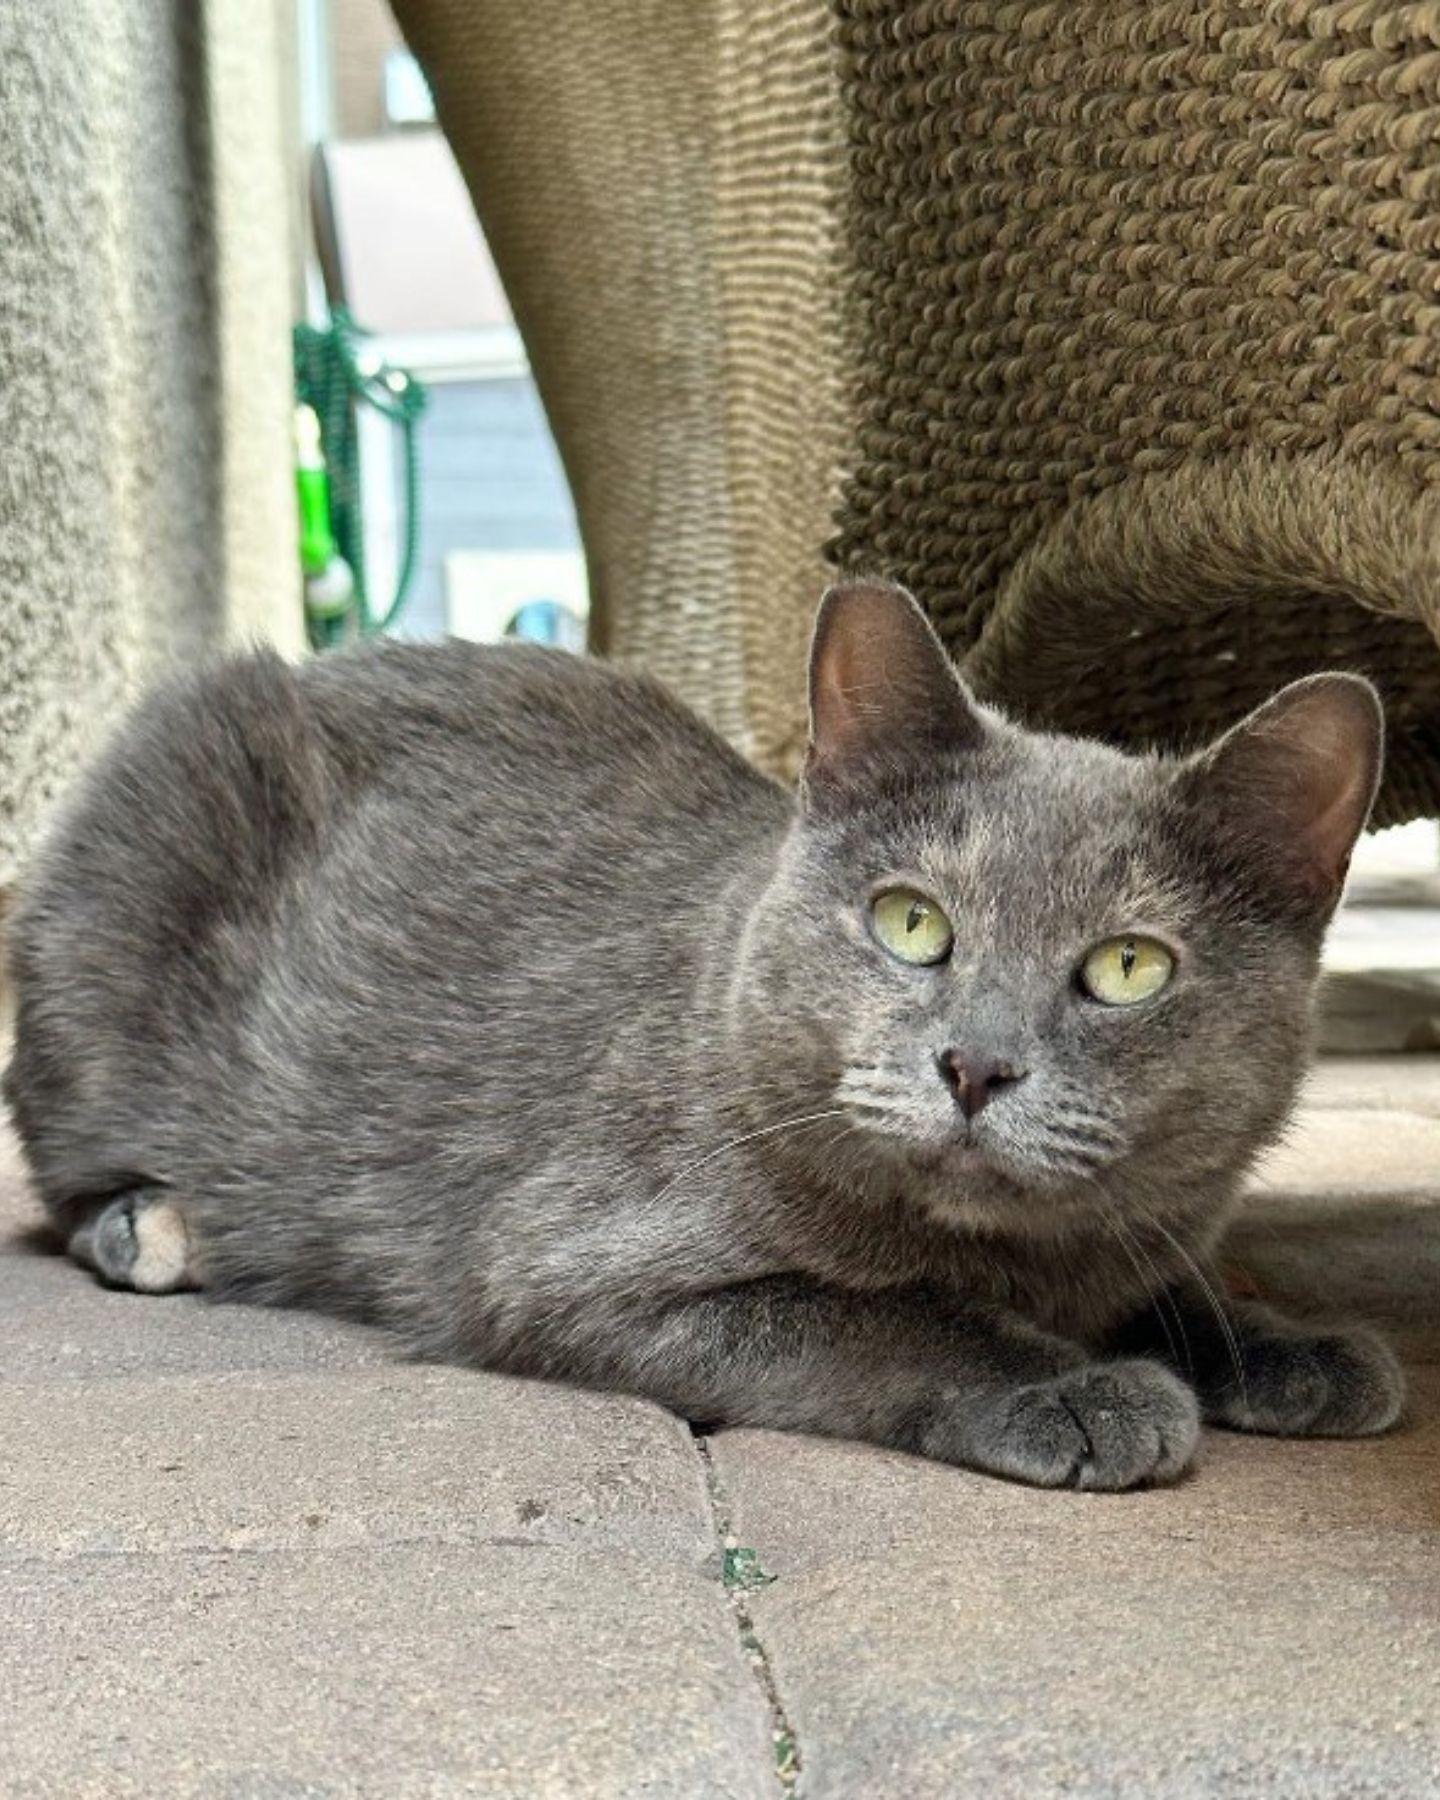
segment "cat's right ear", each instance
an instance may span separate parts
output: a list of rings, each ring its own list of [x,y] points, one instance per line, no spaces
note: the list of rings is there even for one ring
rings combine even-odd
[[[882,770],[976,747],[985,734],[985,724],[921,608],[903,587],[878,580],[858,580],[831,587],[821,603],[812,639],[809,670],[810,738],[803,773],[804,792],[812,799],[828,791],[859,789]]]
[[[1355,840],[1366,824],[1379,782],[1383,754],[1384,714],[1375,689],[1363,678],[1349,673],[1326,673],[1298,679],[1246,717],[1208,749],[1181,766],[1181,786],[1221,838],[1261,872],[1271,888],[1307,910],[1328,914],[1340,895]]]

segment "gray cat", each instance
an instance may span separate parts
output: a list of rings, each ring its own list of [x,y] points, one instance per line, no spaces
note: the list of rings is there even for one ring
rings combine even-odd
[[[651,1396],[691,1419],[851,1436],[1041,1484],[1117,1489],[1177,1476],[1194,1455],[1200,1420],[1262,1432],[1352,1435],[1388,1428],[1404,1396],[1395,1358],[1365,1331],[1307,1330],[1224,1294],[1211,1257],[1246,1170],[1284,1122],[1302,1073],[1320,941],[1377,784],[1382,720],[1370,686],[1345,674],[1298,681],[1199,756],[1168,761],[1020,730],[968,696],[919,610],[899,588],[858,582],[826,596],[811,653],[812,740],[798,796],[763,776],[649,680],[535,648],[379,646],[290,668],[266,654],[230,662],[160,693],[138,712],[68,810],[24,893],[12,933],[19,1036],[5,1086],[41,1195],[75,1255],[114,1285],[326,1309],[390,1326],[418,1354]]]

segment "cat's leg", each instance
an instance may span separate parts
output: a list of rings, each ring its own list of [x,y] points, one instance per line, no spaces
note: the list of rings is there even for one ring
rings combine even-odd
[[[657,1314],[634,1316],[587,1348],[584,1378],[651,1396],[698,1423],[771,1427],[859,1439],[1040,1485],[1116,1490],[1174,1479],[1192,1459],[1200,1426],[1195,1396],[1173,1373],[1150,1360],[1093,1361],[1079,1346],[1045,1335],[1013,1315],[963,1313],[951,1298],[911,1291],[858,1295],[778,1276],[675,1302]]]
[[[150,1294],[164,1294],[201,1286],[193,1240],[181,1205],[162,1187],[137,1187],[97,1202],[86,1211],[69,1234],[66,1251],[79,1263],[95,1272],[107,1285]]]
[[[1286,1319],[1264,1305],[1226,1295],[1218,1275],[1207,1292],[1194,1283],[1173,1287],[1122,1331],[1117,1349],[1164,1356],[1196,1389],[1207,1421],[1229,1428],[1283,1436],[1363,1436],[1385,1431],[1398,1420],[1405,1400],[1405,1377],[1396,1356],[1379,1335],[1363,1327],[1318,1328]]]

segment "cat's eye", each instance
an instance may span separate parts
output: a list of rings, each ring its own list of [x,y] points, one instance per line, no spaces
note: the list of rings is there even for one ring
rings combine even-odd
[[[872,903],[873,932],[881,944],[896,957],[908,963],[921,965],[939,963],[949,954],[953,941],[953,932],[948,918],[934,902],[911,889],[897,888],[879,894]]]
[[[1142,936],[1126,936],[1105,940],[1090,951],[1081,968],[1080,977],[1083,988],[1092,998],[1108,1006],[1129,1006],[1151,998],[1168,984],[1174,971],[1174,958],[1162,943]]]

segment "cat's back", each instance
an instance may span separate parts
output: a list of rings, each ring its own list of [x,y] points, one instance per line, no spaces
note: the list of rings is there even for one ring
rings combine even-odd
[[[290,667],[269,651],[233,657],[184,674],[155,690],[131,715],[65,807],[25,888],[15,934],[19,962],[48,943],[60,970],[85,940],[102,960],[139,962],[139,952],[173,961],[178,932],[206,948],[270,921],[298,881],[324,889],[334,859],[444,865],[461,885],[503,877],[502,864],[668,853],[699,859],[773,836],[790,815],[790,798],[685,706],[645,675],[529,644],[482,646],[454,640],[434,644],[370,643]]]
[[[378,803],[396,820],[436,821],[459,812],[495,817],[501,825],[603,822],[694,820],[715,829],[784,817],[788,798],[705,723],[649,677],[589,659],[529,645],[480,645],[451,640],[427,644],[371,642],[292,667],[269,651],[234,656],[179,674],[156,688],[132,711],[62,810],[22,894],[21,922],[104,895],[133,897],[140,914],[210,912],[210,896],[249,910],[275,891],[298,861],[311,861],[354,814]]]
[[[389,645],[316,661],[298,676],[305,713],[338,795],[328,831],[306,879],[304,916],[286,954],[308,954],[310,934],[342,934],[353,946],[369,924],[403,914],[408,973],[442,958],[456,980],[452,944],[467,943],[468,968],[492,984],[521,979],[531,933],[542,930],[552,971],[571,958],[598,969],[599,946],[616,981],[629,981],[638,966],[659,967],[704,936],[730,882],[771,858],[793,815],[793,799],[663,688],[642,674],[535,646],[450,644]],[[666,919],[664,947],[656,939],[657,906]]]
[[[26,883],[8,944],[21,1017],[7,1093],[39,1168],[41,1135],[72,1147],[97,1118],[101,1140],[84,1161],[108,1166],[116,1121],[128,1142],[142,1117],[166,1112],[177,1067],[193,1089],[197,1046],[228,1067],[244,1042],[312,1020],[314,1035],[344,1026],[347,995],[364,997],[366,1012],[444,1013],[462,990],[476,996],[476,1017],[535,977],[534,940],[544,933],[552,1015],[561,974],[570,970],[569,1014],[592,1021],[642,969],[682,959],[726,873],[777,839],[790,815],[790,798],[652,680],[590,660],[530,646],[372,644],[293,667],[262,651],[187,673],[143,702],[78,788]],[[650,911],[635,896],[666,895],[677,929],[658,955]]]
[[[342,789],[373,790],[423,800],[431,810],[451,802],[500,805],[507,814],[529,806],[542,819],[579,807],[602,806],[611,819],[646,810],[718,824],[734,809],[776,817],[788,807],[782,791],[659,684],[640,673],[532,645],[480,645],[451,640],[433,644],[382,643],[316,660],[296,672],[299,691]]]

